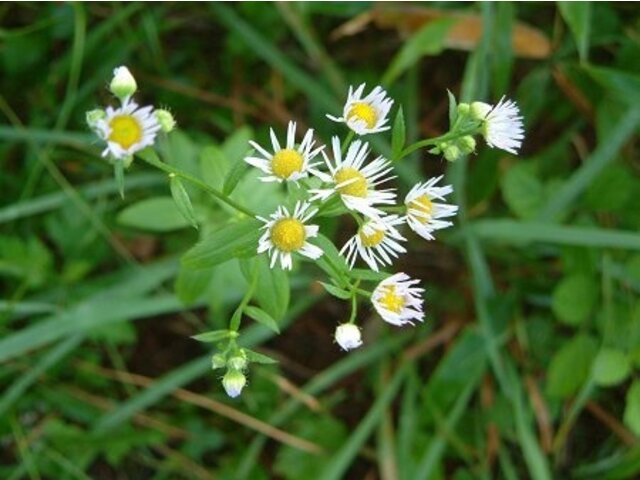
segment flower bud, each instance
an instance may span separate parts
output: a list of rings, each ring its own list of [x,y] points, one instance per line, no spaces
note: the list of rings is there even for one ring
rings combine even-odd
[[[246,384],[246,378],[244,374],[240,371],[236,370],[228,370],[224,376],[222,382],[222,384],[228,396],[232,398],[239,396],[242,390]]]
[[[347,323],[337,326],[335,333],[335,340],[343,350],[347,351],[358,347],[362,345],[361,334],[360,329],[354,324]]]
[[[131,96],[134,94],[137,89],[136,81],[126,66],[122,66],[114,69],[114,76],[110,84],[110,91],[117,97],[124,102]]]
[[[459,139],[457,143],[459,147],[463,154],[469,154],[475,151],[476,147],[476,141],[472,136],[468,135]]]
[[[467,103],[459,103],[457,107],[457,111],[459,115],[464,116],[468,115],[468,114],[470,110],[470,105]]]
[[[154,113],[158,122],[160,125],[163,132],[168,133],[174,129],[176,125],[176,122],[172,114],[168,110],[162,109],[155,109]]]
[[[106,119],[106,112],[101,109],[95,109],[90,111],[86,112],[86,121],[88,125],[92,130],[96,130],[98,125],[100,121]]]
[[[248,363],[246,358],[246,354],[242,349],[237,354],[229,358],[228,362],[228,366],[230,369],[242,371],[247,367]]]
[[[462,155],[462,153],[459,147],[454,144],[450,144],[443,149],[443,152],[445,159],[452,162],[458,160]]]
[[[471,117],[476,120],[480,120],[480,121],[484,120],[493,107],[487,103],[481,102],[472,102],[470,109]]]
[[[224,368],[226,366],[227,362],[225,356],[221,354],[214,354],[212,357],[212,369]]]

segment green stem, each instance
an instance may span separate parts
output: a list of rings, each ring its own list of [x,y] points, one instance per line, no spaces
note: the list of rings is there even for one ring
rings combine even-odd
[[[422,140],[415,143],[411,145],[401,152],[397,160],[399,160],[408,155],[419,149],[427,146],[436,145],[442,142],[452,140],[477,133],[479,128],[475,127],[472,129],[463,130],[458,132],[452,131],[448,132],[445,134],[435,138]]]
[[[153,150],[149,149],[145,149],[137,153],[137,156],[149,164],[159,169],[188,181],[215,197],[222,202],[225,203],[236,210],[248,216],[256,218],[256,214],[247,208],[237,203],[221,192],[191,175],[161,161]]]
[[[233,332],[238,332],[240,325],[243,311],[248,304],[252,297],[257,283],[258,275],[258,263],[256,262],[252,270],[251,277],[251,281],[247,290],[241,302],[234,313],[230,321],[229,330]]]
[[[341,151],[342,155],[344,155],[348,147],[353,139],[356,133],[352,130],[350,130],[345,140],[342,145]]]
[[[356,291],[358,286],[360,282],[360,280],[358,280],[353,286],[352,284],[351,293],[352,291],[351,302],[351,308],[352,306],[351,313],[349,323],[352,324],[354,323],[357,315],[358,304],[357,299],[357,293]]]

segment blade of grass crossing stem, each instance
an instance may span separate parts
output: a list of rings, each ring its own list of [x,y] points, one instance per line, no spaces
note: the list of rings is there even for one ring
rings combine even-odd
[[[95,140],[95,135],[87,133],[64,131],[55,131],[31,127],[27,127],[20,129],[8,126],[0,126],[0,139],[7,143],[12,142],[23,142],[30,141],[36,144],[46,143],[66,145],[78,148],[88,148],[91,142]]]
[[[342,379],[356,371],[369,365],[393,351],[399,350],[411,337],[407,335],[399,335],[392,337],[387,337],[369,347],[359,350],[339,361],[317,375],[302,388],[302,392],[307,395],[316,396]],[[254,440],[249,447],[241,463],[236,471],[236,475],[239,480],[247,479],[251,473],[262,449],[266,443],[267,437],[259,435]],[[303,404],[296,398],[292,398],[273,415],[268,420],[269,424],[278,427],[293,416]]]
[[[210,356],[208,354],[171,371],[171,372],[155,382],[152,386],[126,401],[116,408],[103,416],[96,421],[94,429],[94,434],[99,434],[107,432],[114,429],[126,422],[137,413],[156,403],[170,393],[205,374],[211,368],[210,361]]]
[[[530,423],[524,410],[523,397],[520,388],[515,397],[513,404],[515,412],[515,421],[516,431],[520,445],[523,451],[526,464],[527,464],[531,478],[536,479],[551,479],[547,460],[542,451],[531,428]]]
[[[488,301],[495,296],[495,289],[488,265],[480,244],[473,230],[467,223],[465,194],[467,159],[463,158],[449,166],[448,174],[454,187],[454,193],[460,210],[459,223],[465,238],[465,248],[468,265],[472,271],[475,307],[479,323],[486,340],[485,345],[491,366],[501,388],[510,401],[515,414],[520,420],[520,438],[529,472],[534,480],[546,480],[551,478],[546,461],[537,442],[530,443],[526,441],[531,434],[530,426],[523,418],[523,407],[519,396],[523,388],[519,384],[517,375],[510,375],[505,364],[505,360],[500,351],[498,341],[488,305]],[[494,4],[482,3],[483,39],[478,48],[469,58],[461,91],[461,100],[466,102],[484,98],[489,88],[491,59],[488,55],[489,39],[493,38],[493,14]],[[430,462],[428,455],[425,460],[429,466]]]
[[[417,480],[430,478],[433,474],[438,466],[446,446],[446,436],[440,433],[431,442],[427,450],[420,461],[414,474],[411,478]],[[447,430],[452,430],[460,419],[466,408],[476,387],[476,383],[469,383],[458,398],[451,411],[447,417],[445,423]]]
[[[320,65],[319,71],[326,76],[327,80],[337,95],[342,95],[346,89],[346,83],[341,72],[331,57],[327,52],[323,44],[318,41],[316,33],[301,12],[301,4],[284,2],[277,2],[276,5],[283,18],[311,59]]]
[[[389,382],[384,390],[376,399],[376,401],[352,434],[334,455],[327,466],[319,476],[317,480],[338,480],[344,478],[345,473],[367,439],[378,424],[383,420],[383,416],[385,411],[395,397],[408,370],[406,365],[395,372],[393,379]]]
[[[63,192],[58,192],[15,203],[4,208],[0,209],[0,224],[10,222],[18,219],[51,211],[60,207],[68,201],[68,195]],[[87,199],[93,199],[105,195],[111,195],[117,193],[118,189],[113,179],[91,182],[78,189],[80,195]],[[132,191],[138,189],[145,189],[149,187],[166,183],[166,176],[155,173],[145,173],[141,174],[127,174],[127,190]],[[2,127],[0,127],[0,139],[2,136]]]
[[[566,245],[635,250],[640,250],[640,236],[637,232],[608,230],[588,227],[568,226],[503,219],[487,219],[472,223],[469,227],[469,231],[483,239],[520,245],[525,245],[533,241]]]
[[[611,129],[613,133],[607,138],[600,139],[597,147],[586,160],[582,166],[565,182],[557,192],[540,211],[538,218],[544,220],[561,219],[567,212],[580,195],[595,179],[603,170],[607,166],[615,160],[618,153],[635,132],[640,124],[640,108],[633,106],[620,119],[615,127]]]
[[[320,103],[322,107],[332,112],[340,110],[340,105],[334,97],[328,92],[324,86],[315,81],[313,77],[302,70],[292,62],[266,37],[262,35],[249,24],[239,17],[233,9],[220,3],[211,3],[210,7],[215,14],[215,19],[225,25],[229,30],[234,31],[251,47],[256,55],[264,60],[275,69],[281,72],[286,79],[303,91],[311,98]]]
[[[0,398],[0,417],[3,417],[11,406],[33,383],[37,381],[39,377],[82,343],[85,335],[77,334],[60,343],[49,351],[40,361],[35,367],[29,369],[25,374],[20,376],[9,388],[5,390]]]
[[[102,298],[89,302],[84,302],[58,315],[53,316],[34,325],[12,334],[0,340],[0,362],[6,361],[43,346],[60,338],[80,332],[87,332],[93,329],[118,322],[172,312],[180,311],[183,307],[180,301],[173,295],[160,295],[151,298],[135,299],[127,297],[119,298]]]
[[[377,456],[381,480],[392,480],[398,478],[398,462],[395,445],[395,435],[393,427],[392,412],[389,407],[382,412],[382,418],[378,425],[376,438]],[[383,391],[389,380],[389,359],[387,358],[381,362],[381,367],[379,370],[379,375],[376,395]]]

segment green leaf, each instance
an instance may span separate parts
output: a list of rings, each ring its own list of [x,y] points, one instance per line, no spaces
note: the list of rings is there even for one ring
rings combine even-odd
[[[276,320],[279,321],[283,319],[288,309],[290,298],[290,286],[288,273],[280,268],[270,268],[268,259],[265,255],[255,259],[259,262],[258,269],[258,287],[254,294],[254,298],[260,307],[264,310]]]
[[[212,271],[203,269],[194,269],[190,268],[185,265],[182,265],[175,282],[175,290],[178,297],[184,304],[188,305],[199,299],[204,293],[211,281],[212,277]]]
[[[454,95],[451,91],[447,89],[447,93],[449,102],[448,111],[449,124],[450,128],[455,122],[457,115],[457,103],[456,99]]]
[[[591,13],[591,3],[584,1],[563,1],[558,4],[562,16],[569,26],[575,40],[580,58],[582,62],[586,61],[588,52],[589,44]]]
[[[393,161],[397,160],[400,156],[405,144],[406,138],[406,129],[404,116],[402,107],[400,107],[396,115],[392,131],[392,138],[391,143],[392,153],[391,157]]]
[[[626,399],[626,405],[624,413],[624,423],[633,431],[636,436],[640,436],[640,380],[635,380],[627,392]]]
[[[251,217],[237,222],[229,223],[206,237],[187,252],[182,259],[183,264],[189,268],[198,269],[209,268],[234,258],[256,255],[258,240],[261,234],[259,228],[261,223]]]
[[[266,355],[248,349],[244,349],[247,356],[247,360],[251,363],[266,364],[274,364],[279,363],[274,359]]]
[[[451,26],[455,23],[455,19],[451,18],[443,18],[429,22],[409,38],[403,45],[400,51],[396,54],[387,70],[383,76],[382,83],[388,85],[392,83],[406,70],[412,66],[423,56],[428,55],[432,55],[440,53],[444,47],[444,41]]]
[[[229,162],[221,148],[214,145],[210,145],[202,149],[199,158],[200,170],[203,180],[209,185],[217,189],[223,188],[223,181],[227,175],[229,168]]]
[[[196,335],[192,336],[193,339],[202,342],[210,343],[214,343],[225,339],[231,337],[231,333],[227,328],[222,330],[215,330]]]
[[[597,302],[598,290],[597,285],[590,277],[583,274],[576,274],[564,278],[554,289],[552,301],[552,309],[558,319],[564,323],[575,326],[580,324],[586,320],[592,312]]]
[[[248,315],[251,318],[267,327],[276,333],[280,333],[279,327],[277,323],[268,313],[261,309],[256,307],[250,306],[244,307],[244,313]]]
[[[625,353],[617,349],[605,348],[600,351],[594,360],[592,376],[595,382],[601,386],[611,386],[619,384],[627,378],[631,370],[629,359]]]
[[[382,271],[376,272],[372,270],[362,269],[352,269],[350,273],[352,278],[368,281],[380,282],[384,280],[390,276],[390,274]]]
[[[231,136],[227,138],[222,146],[222,152],[228,164],[233,165],[243,160],[250,149],[249,141],[253,138],[253,132],[251,128],[245,126],[235,131]]]
[[[182,215],[194,228],[198,229],[198,225],[192,203],[186,190],[180,178],[174,175],[170,175],[170,190],[178,210]]]
[[[166,196],[149,198],[133,204],[127,207],[120,212],[117,217],[117,222],[125,226],[146,230],[160,232],[170,231],[184,228],[189,226],[189,221],[181,214],[172,197]]]
[[[243,160],[238,160],[232,167],[225,178],[222,193],[228,196],[233,192],[240,181],[249,168],[249,165]]]
[[[321,234],[313,239],[313,242],[322,249],[324,253],[315,263],[334,279],[335,279],[337,284],[346,288],[345,277],[348,277],[349,271],[348,265],[335,246],[328,238]]]
[[[590,209],[598,211],[610,211],[621,210],[632,199],[636,183],[632,172],[626,167],[614,164],[605,169],[593,182],[588,188],[585,193],[585,202]]]
[[[592,361],[597,351],[597,343],[593,338],[584,334],[579,334],[569,341],[553,356],[548,370],[547,385],[547,390],[550,395],[563,398],[567,397],[576,392],[589,376]]]
[[[318,282],[323,286],[327,292],[336,297],[342,299],[351,299],[352,296],[350,292],[334,285],[323,282]]]
[[[545,198],[543,185],[535,174],[533,165],[525,163],[518,163],[507,171],[507,173],[503,176],[501,184],[503,197],[512,212],[522,218],[530,218],[534,216],[540,208]]]

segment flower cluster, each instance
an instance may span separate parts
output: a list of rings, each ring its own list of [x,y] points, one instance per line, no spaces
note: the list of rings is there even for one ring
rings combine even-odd
[[[388,273],[382,270],[391,267],[406,252],[407,233],[413,232],[426,241],[434,240],[439,231],[450,226],[459,209],[445,198],[453,192],[452,186],[443,184],[443,175],[414,184],[402,197],[394,185],[394,163],[423,147],[430,147],[429,151],[453,162],[476,150],[475,136],[482,136],[489,146],[516,154],[523,140],[523,122],[515,102],[503,98],[494,106],[480,102],[458,104],[450,94],[450,131],[438,137],[404,145],[404,132],[397,134],[396,127],[405,123],[399,112],[394,123],[392,160],[374,154],[364,136],[390,130],[390,113],[394,103],[382,87],[377,86],[366,95],[363,83],[356,88],[350,87],[341,117],[326,115],[331,121],[345,124],[350,130],[344,139],[334,135],[326,147],[318,142],[312,129],[300,133],[295,122],[289,122],[285,138],[279,137],[274,129],[269,130],[269,147],[250,140],[251,151],[243,160],[262,172],[261,181],[281,183],[289,194],[288,199],[273,212],[255,216],[262,224],[260,232],[252,232],[256,255],[266,255],[270,269],[292,270],[301,258],[316,262],[329,276],[330,283],[323,283],[329,294],[351,302],[351,317],[336,327],[334,339],[345,352],[363,345],[361,330],[356,323],[360,296],[364,296],[383,321],[395,326],[413,325],[424,320],[423,288],[405,273]],[[113,163],[122,192],[123,169],[130,164],[135,153],[150,164],[168,173],[172,195],[180,212],[197,228],[197,220],[183,180],[193,183],[244,215],[254,216],[253,212],[212,187],[160,160],[155,152],[143,150],[153,145],[160,131],[168,132],[176,126],[170,112],[149,106],[140,107],[132,98],[137,89],[136,81],[126,67],[117,67],[109,89],[120,102],[119,106],[87,112],[87,123],[106,144],[102,154]],[[221,383],[230,397],[238,397],[248,381],[245,374],[250,363],[273,363],[268,356],[237,346],[241,318],[245,314],[277,331],[278,326],[268,313],[251,305],[258,275],[255,268],[249,289],[230,320],[229,328],[196,335],[196,340],[218,343],[218,352],[212,358],[212,368],[226,369]],[[320,234],[321,218],[341,215],[353,219],[353,234],[339,250]],[[355,269],[359,261],[369,270]],[[365,289],[367,282],[376,282],[370,290]]]
[[[255,152],[244,159],[267,175],[261,178],[266,182],[294,182],[306,197],[292,208],[282,205],[269,218],[257,217],[265,224],[256,253],[269,255],[271,268],[292,269],[294,254],[318,261],[326,252],[313,243],[319,229],[318,225],[312,224],[313,218],[346,213],[355,219],[358,228],[340,251],[351,270],[360,258],[374,273],[392,265],[396,259],[407,252],[403,226],[407,227],[425,240],[434,240],[436,232],[452,225],[450,218],[456,215],[458,207],[447,203],[445,197],[453,192],[451,185],[441,185],[443,175],[414,185],[398,205],[397,190],[390,184],[394,178],[392,162],[382,156],[371,156],[371,146],[361,137],[389,129],[389,114],[394,102],[382,87],[377,86],[366,96],[364,83],[356,88],[350,87],[341,117],[327,116],[330,120],[345,124],[352,132],[344,141],[338,136],[332,137],[329,146],[316,146],[311,129],[303,133],[301,143],[296,144],[296,122],[289,122],[286,141],[280,142],[274,130],[270,129],[271,150],[253,141],[249,142]],[[450,132],[425,144],[432,145],[431,153],[441,153],[449,160],[455,160],[476,150],[474,135],[483,135],[489,146],[515,153],[522,140],[522,120],[514,103],[503,99],[495,107],[479,102],[457,105]],[[383,320],[397,327],[424,320],[422,289],[416,286],[420,282],[401,272],[384,278],[369,295],[372,305]],[[360,329],[355,323],[355,311],[351,320],[337,326],[334,339],[343,350],[350,350],[363,345]],[[350,284],[340,286],[342,299],[357,295],[358,289]]]

